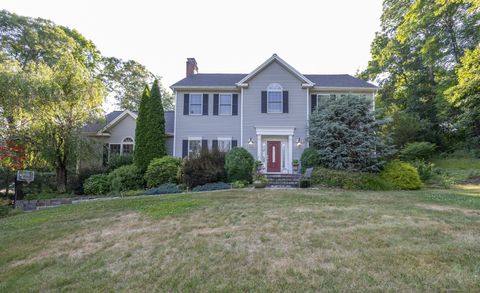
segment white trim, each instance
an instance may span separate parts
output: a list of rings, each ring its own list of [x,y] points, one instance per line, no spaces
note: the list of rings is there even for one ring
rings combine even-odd
[[[202,116],[203,114],[203,94],[205,93],[200,93],[196,92],[192,93],[192,92],[187,94],[189,94],[188,100],[189,98],[189,111],[188,116]],[[194,114],[190,113],[191,109],[192,94],[193,95],[200,95],[201,106],[200,111],[201,109],[200,114]]]
[[[288,151],[288,155],[286,159],[286,167],[289,173],[293,173],[293,168],[292,164],[293,160],[293,135],[289,135],[288,138],[288,146],[289,150]]]
[[[187,139],[190,141],[191,140],[203,140],[203,137],[199,136],[201,137],[190,137],[190,135]]]
[[[345,91],[352,90],[356,91],[357,90],[364,90],[368,92],[377,91],[378,89],[378,87],[327,87],[319,86],[315,86],[314,85],[313,90],[341,90]]]
[[[311,109],[311,105],[310,90],[311,89],[307,88],[307,102],[306,100],[307,108],[307,114],[306,131],[306,143],[307,149],[309,146],[309,121]]]
[[[129,115],[136,120],[138,116],[138,115],[129,110],[124,110],[124,111],[109,123],[103,127],[103,128],[98,131],[97,130],[97,135],[102,135],[102,133],[109,129],[109,128],[113,126],[121,120],[124,116]]]
[[[228,146],[230,146],[229,150],[233,149],[232,148],[232,137],[217,137],[217,147],[220,151],[219,142],[222,141],[224,142],[227,141],[231,144]],[[222,149],[221,151],[223,151]]]
[[[257,127],[256,125],[255,130],[256,128],[256,134],[259,135],[286,135],[286,136],[294,134],[295,126],[263,126]]]
[[[217,137],[217,140],[230,140],[231,142],[232,138],[233,137]]]
[[[278,62],[289,71],[299,78],[301,80],[305,83],[301,86],[305,85],[312,86],[315,84],[290,65],[287,63],[276,54],[274,54],[263,63],[237,83],[236,84],[236,85],[241,87],[248,86],[247,80],[248,81],[273,62],[276,61]]]
[[[202,141],[203,141],[202,137],[188,137],[187,150],[187,157],[189,156],[191,152],[190,147],[190,141],[199,141],[200,143],[200,150],[202,147]]]
[[[128,144],[134,144],[135,142],[134,138],[130,136],[127,136],[122,139],[122,143]],[[132,139],[132,142],[125,142],[127,143],[123,142],[128,138]]]
[[[270,114],[276,114],[283,113],[283,87],[278,83],[272,83],[267,86],[267,113]],[[270,104],[269,100],[270,98],[269,93],[272,93],[270,92],[280,93],[280,102],[281,108],[280,106],[280,111],[270,111],[269,108],[269,104]],[[275,87],[277,88],[275,89],[271,89]]]
[[[218,115],[221,116],[233,116],[233,94],[231,93],[218,93]],[[230,97],[230,113],[228,114],[221,114],[221,110],[220,112],[221,106],[221,95],[229,95]]]
[[[175,99],[175,104],[174,121],[174,125],[173,142],[173,152],[172,154],[174,158],[176,155],[176,141],[177,137],[176,133],[177,127],[177,114],[178,96],[178,92],[176,91],[174,91]]]
[[[240,109],[241,107],[240,120],[240,132],[241,130],[240,137],[240,146],[243,147],[243,114],[243,104],[244,94],[244,90],[245,89],[241,88],[241,98],[240,105],[241,103]]]

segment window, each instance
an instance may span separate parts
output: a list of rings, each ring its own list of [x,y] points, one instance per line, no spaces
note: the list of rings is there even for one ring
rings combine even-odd
[[[322,109],[324,104],[332,95],[328,94],[317,94],[317,109]]]
[[[110,150],[109,155],[111,156],[116,154],[120,154],[121,148],[121,144],[110,144]]]
[[[202,99],[202,94],[190,94],[189,108],[191,116],[192,115],[202,115],[202,110],[203,106]]]
[[[188,142],[188,155],[189,157],[192,155],[198,154],[201,150],[202,140],[200,139],[189,139]]]
[[[270,84],[267,88],[267,112],[270,113],[283,113],[283,89],[281,85],[276,83],[272,84]]]
[[[133,138],[129,137],[127,137],[123,139],[122,144],[122,154],[125,155],[132,155],[133,153],[134,146],[134,142]]]
[[[218,138],[218,150],[223,152],[227,152],[231,150],[232,145],[232,141],[231,138]]]
[[[232,115],[232,94],[219,94],[219,114],[222,115]]]

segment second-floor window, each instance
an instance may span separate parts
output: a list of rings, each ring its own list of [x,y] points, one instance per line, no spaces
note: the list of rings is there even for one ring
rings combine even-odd
[[[189,114],[192,115],[202,115],[203,104],[202,101],[202,94],[190,94],[189,108],[190,110]]]
[[[219,114],[222,115],[232,115],[232,94],[219,94]]]
[[[274,83],[275,84],[270,84],[267,89],[267,112],[270,113],[283,113],[283,94],[282,96],[283,89],[280,84]]]

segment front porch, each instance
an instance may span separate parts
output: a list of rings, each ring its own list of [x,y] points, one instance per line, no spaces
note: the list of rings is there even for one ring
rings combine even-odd
[[[292,174],[297,172],[292,167],[293,157],[293,138],[295,127],[284,127],[270,126],[268,127],[256,127],[257,142],[256,146],[257,156],[257,160],[261,161],[263,165],[263,171],[268,174]]]

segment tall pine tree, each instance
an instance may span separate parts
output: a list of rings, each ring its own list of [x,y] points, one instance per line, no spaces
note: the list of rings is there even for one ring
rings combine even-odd
[[[155,80],[150,91],[149,91],[147,86],[142,94],[136,126],[135,138],[136,146],[134,154],[134,163],[143,173],[147,169],[148,165],[152,159],[162,157],[166,155],[165,142],[165,120],[161,97],[160,88],[157,80]]]

